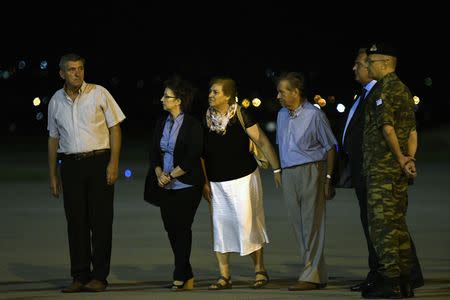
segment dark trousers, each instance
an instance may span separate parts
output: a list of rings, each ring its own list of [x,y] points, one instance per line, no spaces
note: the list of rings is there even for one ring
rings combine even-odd
[[[361,175],[356,178],[355,177],[353,182],[360,209],[360,218],[366,240],[369,254],[368,263],[370,270],[367,276],[366,280],[371,281],[377,279],[377,269],[382,266],[379,264],[378,257],[370,237],[368,220],[367,205],[367,187],[366,178]],[[420,264],[416,252],[416,248],[410,235],[411,247],[411,258],[412,266],[409,278],[403,278],[404,281],[408,281],[415,288],[420,287],[424,285],[424,280]]]
[[[367,203],[367,193],[366,182],[365,177],[359,176],[358,178],[354,178],[354,182],[355,192],[357,197],[360,210],[360,218],[366,240],[369,255],[368,259],[368,263],[370,271],[369,276],[377,271],[378,267],[378,259],[373,245],[370,238],[369,228],[368,224]]]
[[[185,281],[193,277],[192,266],[191,268],[190,259],[192,240],[192,233],[191,228],[195,214],[201,199],[201,189],[198,187],[192,187],[188,188],[175,190],[162,190],[160,194],[161,199],[160,204],[160,210],[165,230],[167,231],[172,250],[174,255],[175,267],[173,274],[173,280]]]
[[[111,249],[112,239],[113,205],[114,187],[106,184],[106,170],[110,155],[108,151],[88,158],[77,160],[63,156],[61,170],[65,211],[67,222],[71,267],[71,277],[84,283],[94,278],[105,282],[110,270]]]

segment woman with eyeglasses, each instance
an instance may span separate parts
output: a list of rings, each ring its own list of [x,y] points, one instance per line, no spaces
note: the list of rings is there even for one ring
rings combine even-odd
[[[153,204],[159,205],[164,227],[167,232],[174,257],[175,265],[171,290],[176,291],[189,290],[194,287],[194,278],[190,261],[192,238],[191,226],[202,195],[203,179],[200,160],[203,144],[203,132],[200,122],[187,113],[193,98],[194,90],[189,82],[176,77],[166,81],[163,95],[161,99],[163,108],[169,114],[157,121],[152,142],[150,169],[146,181],[146,189],[145,200]]]

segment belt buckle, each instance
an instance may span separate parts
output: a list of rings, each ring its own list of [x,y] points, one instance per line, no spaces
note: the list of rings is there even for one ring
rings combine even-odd
[[[90,152],[77,153],[75,157],[76,160],[81,160],[91,157],[95,155],[94,151],[90,151]]]
[[[102,149],[100,150],[96,150],[87,152],[79,153],[75,154],[74,157],[75,160],[81,160],[83,159],[92,157],[97,155],[100,154],[104,153],[107,150]]]

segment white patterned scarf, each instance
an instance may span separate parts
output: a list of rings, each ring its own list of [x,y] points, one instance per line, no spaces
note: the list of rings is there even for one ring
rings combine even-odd
[[[237,108],[237,104],[235,103],[231,105],[230,105],[228,109],[226,114],[221,114],[213,108],[209,107],[206,113],[206,119],[207,125],[210,131],[213,131],[221,135],[225,135],[226,131],[226,128],[230,119],[236,114]]]

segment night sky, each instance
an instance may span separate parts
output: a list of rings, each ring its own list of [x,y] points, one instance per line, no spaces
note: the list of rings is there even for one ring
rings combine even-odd
[[[57,65],[60,55],[73,51],[86,58],[86,81],[103,85],[111,92],[127,116],[124,128],[130,134],[148,131],[157,115],[161,113],[159,100],[162,93],[161,82],[171,75],[178,74],[194,83],[198,90],[193,112],[200,117],[206,107],[208,83],[211,78],[218,75],[230,76],[237,81],[240,98],[260,97],[264,104],[258,109],[250,109],[260,121],[274,120],[278,106],[273,76],[285,71],[299,71],[305,74],[309,99],[318,93],[324,98],[335,96],[336,103],[327,105],[324,110],[332,123],[337,127],[343,115],[336,112],[336,104],[341,101],[349,109],[358,85],[354,80],[352,68],[357,49],[374,41],[388,42],[398,48],[400,54],[397,72],[413,93],[421,98],[417,115],[419,128],[438,126],[448,121],[449,102],[444,96],[444,86],[449,80],[447,59],[439,42],[449,34],[443,14],[445,10],[435,7],[418,6],[392,10],[392,4],[375,3],[369,7],[347,8],[321,3],[314,7],[284,2],[274,2],[270,4],[240,4],[211,1],[209,5],[190,3],[181,5],[173,2],[143,4],[133,1],[123,1],[118,4],[110,3],[102,7],[88,3],[77,2],[54,7],[51,13],[48,7],[22,3],[4,12],[1,50],[0,71],[8,71],[10,75],[7,79],[0,78],[0,96],[4,107],[0,130],[1,135],[46,135],[46,102],[63,83],[59,78]],[[45,102],[37,108],[32,105],[33,97],[39,97]],[[41,70],[39,66],[42,60],[48,61],[48,70]],[[23,70],[17,66],[22,59],[25,63]],[[42,119],[35,119],[40,111]]]

